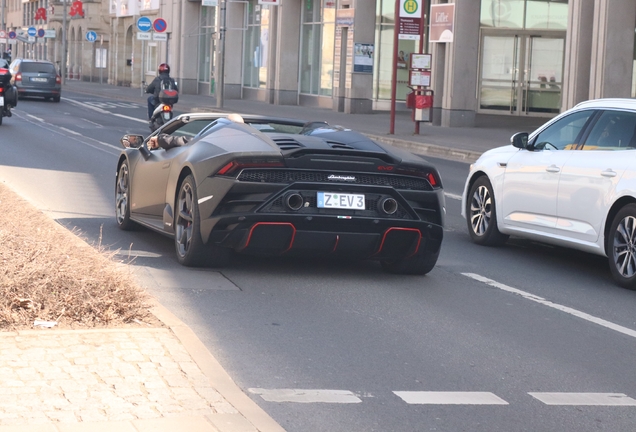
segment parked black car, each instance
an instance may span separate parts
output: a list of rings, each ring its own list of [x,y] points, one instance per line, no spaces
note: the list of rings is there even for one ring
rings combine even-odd
[[[33,96],[43,97],[47,100],[53,99],[54,102],[59,102],[61,97],[61,78],[52,62],[41,60],[20,59],[20,58],[13,61],[9,68],[12,75],[11,83],[16,86],[18,93],[18,97]]]

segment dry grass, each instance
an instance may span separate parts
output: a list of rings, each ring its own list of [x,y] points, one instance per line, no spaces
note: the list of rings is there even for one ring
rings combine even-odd
[[[3,220],[0,226],[0,330],[11,330],[33,328],[36,320],[57,322],[56,328],[75,328],[118,327],[124,325],[156,325],[157,321],[149,311],[148,299],[144,291],[136,285],[131,274],[113,259],[113,255],[87,245],[75,235],[62,227],[0,183],[0,208],[2,208]]]

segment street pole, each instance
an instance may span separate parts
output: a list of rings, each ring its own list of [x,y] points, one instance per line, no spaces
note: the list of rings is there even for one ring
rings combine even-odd
[[[218,74],[216,86],[216,107],[222,110],[224,102],[224,72],[225,50],[226,13],[226,8],[227,4],[226,0],[220,0],[220,11],[218,31],[219,37],[219,42],[217,54],[218,68]]]
[[[5,20],[5,1],[7,0],[0,0],[1,8],[1,16],[0,29],[6,31]],[[4,43],[3,46],[3,53],[7,50],[6,47],[6,43]],[[8,35],[5,35],[5,38],[8,38]]]
[[[62,84],[66,84],[66,77],[67,45],[67,1],[63,0],[63,9],[62,32],[62,55],[61,64]]]

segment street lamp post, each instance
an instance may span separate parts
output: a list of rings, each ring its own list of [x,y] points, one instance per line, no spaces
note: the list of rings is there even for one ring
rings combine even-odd
[[[218,74],[216,86],[216,107],[220,109],[223,108],[224,100],[224,73],[225,51],[226,14],[226,10],[227,4],[226,0],[220,0],[219,3],[220,10],[218,31],[219,39],[217,55],[218,69]]]
[[[63,7],[62,30],[62,53],[61,66],[62,84],[66,84],[66,79],[67,45],[67,0],[63,0]]]

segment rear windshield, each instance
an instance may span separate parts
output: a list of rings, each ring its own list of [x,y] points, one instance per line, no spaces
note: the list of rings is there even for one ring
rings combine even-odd
[[[54,65],[49,63],[28,62],[24,62],[20,68],[22,73],[50,73],[55,74],[56,72]]]

